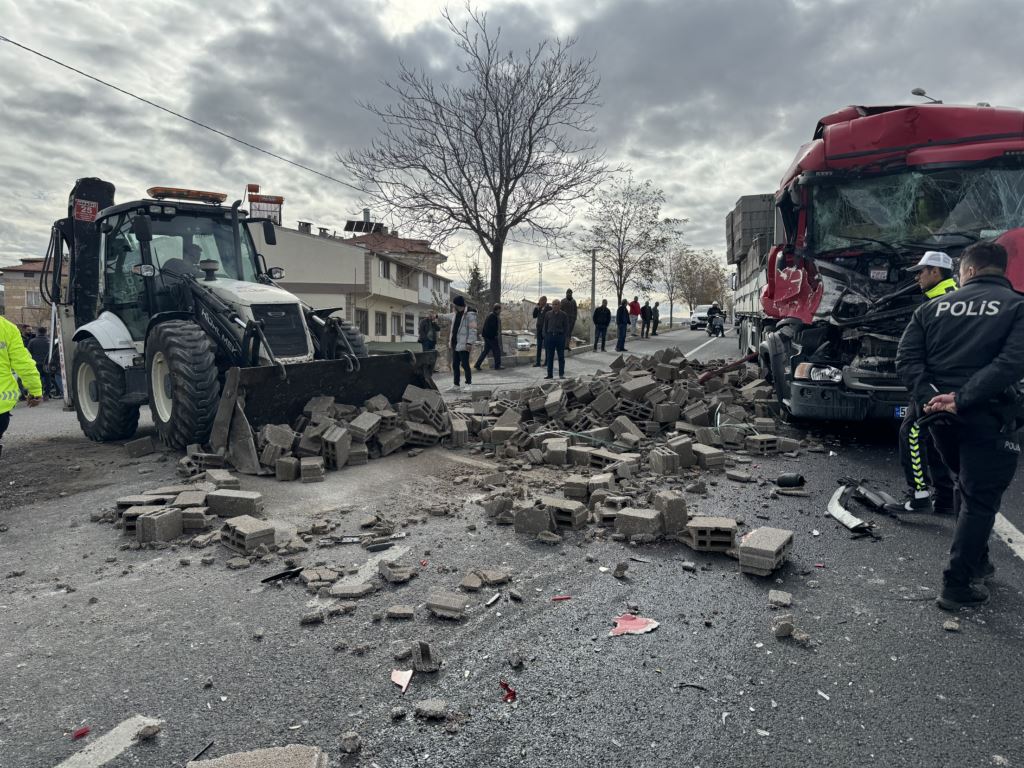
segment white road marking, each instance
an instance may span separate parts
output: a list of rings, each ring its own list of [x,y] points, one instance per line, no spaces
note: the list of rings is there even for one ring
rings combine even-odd
[[[150,725],[159,725],[163,721],[153,718],[137,715],[124,721],[102,736],[89,743],[80,751],[59,764],[56,768],[98,768],[114,759],[131,746],[136,735],[143,726]]]
[[[1000,513],[996,515],[994,526],[994,531],[998,537],[1006,543],[1016,556],[1024,560],[1024,534],[1011,523],[1006,517]]]
[[[697,347],[684,354],[689,359],[693,355],[705,347],[719,340],[721,337],[712,337],[707,341],[703,343]]]

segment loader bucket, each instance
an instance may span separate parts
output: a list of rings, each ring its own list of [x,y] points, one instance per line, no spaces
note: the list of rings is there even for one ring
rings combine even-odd
[[[372,356],[350,360],[321,360],[284,366],[285,378],[281,377],[281,369],[273,365],[238,369],[238,397],[251,427],[256,430],[266,424],[292,423],[302,412],[304,407],[311,398],[322,395],[332,395],[337,402],[361,407],[368,398],[381,394],[394,404],[400,402],[409,383],[421,388],[436,389],[431,373],[436,360],[436,351],[424,352]],[[227,383],[224,395],[229,395]]]

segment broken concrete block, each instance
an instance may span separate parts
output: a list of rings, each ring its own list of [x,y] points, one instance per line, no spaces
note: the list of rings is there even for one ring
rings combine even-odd
[[[588,478],[581,475],[571,475],[563,482],[563,492],[566,497],[572,499],[586,500],[589,494],[589,487]]]
[[[736,469],[730,469],[726,471],[726,477],[731,480],[742,483],[750,483],[754,481],[753,477],[750,473]]]
[[[220,517],[227,518],[243,515],[250,515],[255,516],[263,510],[262,494],[256,492],[225,489],[218,489],[207,494],[206,502],[210,512]]]
[[[443,591],[435,591],[428,596],[427,607],[436,617],[454,620],[462,620],[467,605],[463,596],[453,592]]]
[[[555,527],[552,512],[544,506],[533,505],[514,508],[514,529],[516,533],[535,534],[545,531],[553,531]]]
[[[771,607],[776,608],[789,608],[792,604],[792,594],[788,592],[780,590],[770,590],[768,596],[768,602]]]
[[[619,385],[623,396],[631,400],[640,400],[650,391],[656,388],[659,384],[650,376],[645,375],[632,378]]]
[[[410,620],[414,618],[415,614],[415,607],[411,605],[394,605],[387,608],[385,614],[387,618],[399,620]]]
[[[221,528],[221,542],[228,548],[244,554],[249,554],[262,545],[269,547],[275,543],[275,529],[265,521],[246,515],[242,515],[227,520]]]
[[[354,439],[364,443],[371,437],[375,435],[380,428],[382,418],[379,414],[371,412],[365,412],[349,423],[349,429]]]
[[[394,584],[406,583],[418,575],[415,569],[407,566],[402,566],[396,562],[382,561],[378,565],[378,572],[382,579],[389,583]]]
[[[177,493],[160,495],[154,494],[145,494],[125,496],[117,499],[116,504],[118,509],[126,509],[137,506],[164,506],[170,503],[177,497]]]
[[[464,577],[460,585],[461,588],[467,591],[475,592],[480,590],[483,586],[483,582],[479,575],[470,571]]]
[[[617,398],[609,391],[605,391],[600,394],[591,402],[590,406],[594,411],[600,415],[604,415],[610,412],[618,403]]]
[[[643,509],[628,507],[616,511],[615,524],[616,532],[627,537],[644,534],[659,535],[663,532],[664,524],[662,513],[655,509]]]
[[[189,761],[185,768],[328,768],[328,755],[319,748],[301,745],[288,745],[284,747],[277,747],[229,754],[218,758],[199,761]]]
[[[682,416],[685,421],[696,426],[710,426],[710,413],[706,405],[701,402],[696,402],[686,407],[682,412]]]
[[[182,509],[194,507],[201,507],[206,506],[206,499],[207,493],[204,491],[186,491],[179,494],[170,505]]]
[[[693,453],[697,458],[699,466],[703,469],[723,469],[725,465],[725,454],[721,449],[695,442],[692,446]]]
[[[236,489],[240,489],[240,481],[230,470],[211,468],[206,471],[206,480],[211,483],[217,488]]]
[[[172,507],[163,507],[154,509],[151,508],[136,517],[136,538],[140,543],[166,541],[170,541],[177,538],[183,534],[182,510]]]
[[[726,552],[734,547],[737,524],[735,519],[731,518],[707,516],[696,516],[689,519],[687,526],[688,546],[697,551],[720,552]]]
[[[318,456],[304,457],[300,459],[300,475],[302,483],[319,482],[324,480],[325,469],[323,457]]]
[[[662,514],[664,522],[665,533],[678,535],[685,532],[689,521],[687,506],[684,496],[677,491],[665,490],[657,493],[654,498],[654,508]]]
[[[577,529],[585,526],[588,519],[587,507],[578,501],[550,496],[542,496],[539,501],[551,514],[557,526]]]
[[[278,481],[293,481],[299,479],[301,466],[299,458],[290,456],[278,458],[275,464],[275,476]]]
[[[411,650],[413,662],[413,668],[416,672],[425,673],[433,673],[438,671],[441,666],[441,658],[435,653],[427,642],[419,641],[412,645]]]
[[[665,445],[675,451],[679,457],[680,468],[682,469],[691,467],[697,464],[697,458],[693,450],[693,441],[691,437],[683,435],[672,438]]]
[[[446,718],[448,713],[448,703],[441,699],[429,699],[423,701],[417,702],[415,706],[415,715],[426,720],[441,720]]]
[[[207,514],[207,507],[194,507],[182,510],[182,524],[184,533],[195,533],[204,531],[208,529],[219,519],[215,516]]]
[[[380,456],[387,456],[400,449],[405,443],[406,437],[403,429],[393,428],[379,430],[375,437],[380,446]]]
[[[124,446],[129,457],[134,458],[139,458],[155,451],[155,445],[152,437],[145,437],[127,442]]]
[[[612,432],[618,437],[625,435],[631,435],[638,439],[643,439],[645,436],[644,432],[637,427],[627,416],[618,416],[610,425]]]
[[[577,445],[573,445],[568,447],[567,458],[567,463],[577,466],[590,466],[590,456],[593,449],[587,446]]]
[[[338,598],[344,600],[350,600],[364,597],[376,591],[376,586],[372,583],[367,582],[360,584],[334,584],[330,589],[328,593],[329,597]]]
[[[536,540],[539,542],[551,546],[559,545],[563,540],[561,536],[551,531],[542,531],[536,535]]]
[[[791,614],[782,614],[775,618],[772,625],[772,630],[775,637],[781,639],[791,637],[795,631],[794,619]]]
[[[566,464],[569,444],[567,439],[563,438],[551,438],[543,442],[542,447],[544,451],[544,462],[556,466],[562,466]]]

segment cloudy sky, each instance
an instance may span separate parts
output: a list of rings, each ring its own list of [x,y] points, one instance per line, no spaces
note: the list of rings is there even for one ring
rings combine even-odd
[[[481,0],[491,25],[500,25],[506,45],[519,50],[553,35],[575,35],[581,55],[596,55],[603,104],[596,116],[597,140],[609,157],[666,190],[666,215],[689,218],[688,241],[724,253],[724,216],[741,194],[772,191],[800,144],[809,138],[818,117],[846,104],[913,103],[909,90],[920,85],[947,102],[1023,105],[1019,60],[1024,21],[1017,0],[900,0],[665,0]],[[452,76],[459,58],[440,16],[444,4],[428,0],[252,0],[242,5],[171,0],[158,3],[0,0],[0,34],[200,120],[325,172],[341,175],[336,154],[369,143],[378,125],[357,103],[389,100],[382,82],[395,76],[399,60],[428,70],[439,80]],[[50,222],[66,214],[66,199],[75,178],[95,175],[115,183],[119,201],[141,196],[149,185],[161,184],[223,190],[234,200],[249,181],[285,198],[285,223],[304,218],[335,229],[358,214],[362,202],[348,189],[220,138],[0,41],[0,264],[45,252]],[[544,264],[544,291],[584,286],[564,261]],[[528,285],[536,285],[537,253],[513,247],[505,254]],[[454,261],[473,257],[471,248],[455,247]]]

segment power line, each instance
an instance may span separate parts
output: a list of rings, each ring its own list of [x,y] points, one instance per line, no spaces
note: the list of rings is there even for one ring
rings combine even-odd
[[[183,114],[119,87],[27,46],[0,34],[0,42],[6,42],[102,85],[157,109],[184,120],[251,149],[359,192],[356,187],[342,180],[280,155],[244,140]]]

